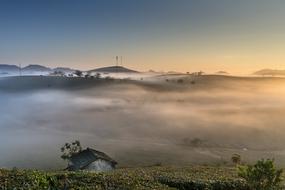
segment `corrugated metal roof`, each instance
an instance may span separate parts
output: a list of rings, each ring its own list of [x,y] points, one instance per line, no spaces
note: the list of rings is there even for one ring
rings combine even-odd
[[[116,165],[117,163],[117,162],[104,153],[90,148],[87,148],[79,153],[72,156],[70,160],[72,164],[69,168],[73,170],[83,169],[93,162],[99,159],[101,159],[110,162],[112,165]]]

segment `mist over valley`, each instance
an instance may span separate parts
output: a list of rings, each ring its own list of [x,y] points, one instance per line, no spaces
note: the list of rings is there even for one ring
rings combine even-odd
[[[65,163],[60,158],[60,148],[64,143],[77,139],[86,147],[93,147],[108,153],[118,162],[120,167],[145,166],[159,164],[171,165],[208,164],[212,165],[230,162],[231,154],[240,153],[245,161],[251,162],[261,157],[274,157],[279,165],[283,165],[285,159],[284,150],[284,121],[285,89],[281,88],[285,82],[284,78],[255,78],[209,75],[200,76],[184,75],[159,75],[157,76],[147,76],[142,80],[118,79],[109,80],[103,79],[66,78],[60,77],[10,77],[0,79],[0,100],[1,152],[0,165],[4,167],[51,169],[65,168]]]

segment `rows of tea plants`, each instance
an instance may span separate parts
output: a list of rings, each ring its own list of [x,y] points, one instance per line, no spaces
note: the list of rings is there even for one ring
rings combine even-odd
[[[102,173],[88,172],[66,172],[62,171],[52,172],[37,171],[31,170],[20,170],[16,169],[10,170],[0,170],[0,189],[10,190],[22,190],[27,189],[32,190],[36,190],[40,189],[45,190],[57,190],[61,189],[72,190],[89,190],[93,189],[104,190],[132,190],[163,189],[167,190],[174,189],[178,189],[182,190],[187,189],[200,190],[204,189],[209,190],[248,190],[247,186],[244,181],[237,177],[236,170],[231,168],[209,167],[202,167],[194,166],[192,167],[152,167],[119,169],[111,172]]]

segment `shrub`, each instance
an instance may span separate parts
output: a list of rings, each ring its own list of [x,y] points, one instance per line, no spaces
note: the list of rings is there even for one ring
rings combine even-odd
[[[175,188],[179,190],[249,190],[248,187],[248,186],[244,181],[240,180],[205,180],[207,181],[201,180],[188,180],[190,181],[184,180],[179,180],[171,179],[162,178],[158,179],[160,183],[164,184],[170,187]]]
[[[81,72],[83,71],[78,70],[74,71],[74,74],[79,77],[82,77],[83,73]]]
[[[181,84],[185,81],[182,79],[178,79],[177,82]]]
[[[233,154],[231,158],[232,162],[237,165],[241,163],[241,156],[238,154]]]
[[[240,166],[238,168],[238,175],[246,180],[251,190],[281,190],[282,188],[282,176],[283,170],[281,169],[276,169],[275,165],[274,164],[274,160],[269,159],[265,160],[264,159],[257,161],[256,165]]]
[[[96,73],[95,77],[96,79],[100,79],[101,78],[101,74],[100,73]]]

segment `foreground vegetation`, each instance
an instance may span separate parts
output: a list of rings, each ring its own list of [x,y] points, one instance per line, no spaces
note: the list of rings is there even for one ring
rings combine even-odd
[[[144,190],[151,189],[157,189],[202,190],[280,190],[284,189],[283,178],[283,170],[275,168],[274,160],[267,159],[267,160],[262,159],[253,165],[239,165],[235,168],[223,167],[208,167],[204,166],[180,167],[163,167],[159,166],[153,167],[119,169],[111,172],[100,173],[79,171],[81,172],[50,172],[27,170],[0,170],[0,189],[10,190],[20,190],[24,189],[35,190],[39,189],[46,190],[89,190],[94,189],[103,190],[125,190],[140,189]]]
[[[107,189],[121,189],[125,190],[140,189],[192,189],[227,190],[231,189],[236,190],[246,190],[248,189],[246,181],[238,177],[237,172],[235,168],[219,167],[194,166],[181,168],[175,167],[153,167],[137,168],[119,169],[112,172],[101,173],[81,172],[49,172],[26,170],[19,170],[15,169],[11,170],[0,170],[0,189],[11,189],[15,190],[22,189],[29,189],[33,190],[38,189],[72,189],[76,190]]]

